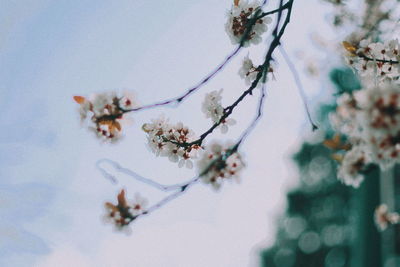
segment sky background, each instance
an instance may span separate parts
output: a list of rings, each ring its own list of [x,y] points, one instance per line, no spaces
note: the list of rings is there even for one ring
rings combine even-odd
[[[163,113],[173,121],[182,121],[199,134],[211,125],[201,112],[201,103],[206,92],[224,88],[223,105],[229,105],[246,86],[237,74],[241,60],[247,53],[260,65],[264,49],[263,45],[243,50],[219,75],[177,108],[162,108],[133,114],[134,124],[125,130],[126,138],[116,146],[102,145],[88,132],[80,127],[76,104],[71,96],[117,89],[134,91],[139,103],[146,104],[181,94],[187,88],[195,84],[225,58],[234,48],[224,30],[225,15],[232,2],[211,0],[195,1],[174,0],[157,2],[140,0],[102,1],[0,0],[0,122],[2,126],[0,139],[0,266],[34,266],[41,267],[64,266],[258,266],[258,252],[273,242],[276,217],[285,211],[285,191],[296,183],[296,170],[289,157],[310,134],[302,103],[290,73],[277,52],[276,81],[272,81],[268,87],[263,119],[242,147],[247,167],[243,172],[241,185],[227,184],[218,194],[205,185],[197,185],[181,197],[150,216],[140,219],[131,225],[131,234],[118,233],[102,221],[104,201],[113,201],[120,188],[126,188],[129,196],[139,191],[153,202],[162,196],[122,175],[118,175],[119,185],[113,185],[95,169],[96,160],[109,158],[143,175],[163,183],[180,182],[193,176],[193,171],[180,169],[165,158],[156,158],[146,147],[141,125]],[[294,4],[293,19],[282,42],[296,63],[299,50],[311,56],[325,55],[310,43],[310,34],[317,31],[329,38],[333,34],[325,22],[329,7],[313,0]],[[239,122],[225,135],[217,134],[208,140],[235,140],[254,115],[257,99],[253,96],[240,105],[232,116]],[[302,62],[298,67],[311,103],[321,95],[321,80],[311,80],[304,75]],[[269,1],[266,10],[274,9],[277,1]],[[335,63],[326,61],[327,69]]]

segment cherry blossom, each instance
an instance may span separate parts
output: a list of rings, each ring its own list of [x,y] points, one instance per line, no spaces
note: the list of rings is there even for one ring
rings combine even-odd
[[[385,82],[376,87],[370,84],[364,84],[364,88],[351,94],[347,93],[338,98],[336,112],[331,115],[331,121],[335,129],[348,137],[351,144],[357,147],[357,155],[349,152],[344,158],[342,165],[339,170],[340,179],[348,180],[349,177],[358,181],[360,180],[351,164],[355,161],[359,163],[358,167],[362,168],[365,164],[365,158],[367,156],[369,161],[377,164],[384,169],[388,168],[400,162],[400,85],[392,82]],[[364,158],[362,162],[356,159]],[[351,182],[344,182],[350,184],[354,186]]]
[[[125,194],[125,190],[121,190],[117,197],[118,204],[114,204],[110,202],[105,202],[106,214],[106,219],[115,225],[117,230],[121,230],[131,222],[138,216],[144,213],[148,203],[147,199],[143,197],[137,192],[133,201],[131,202],[127,200]]]
[[[201,180],[206,184],[210,184],[215,190],[219,190],[223,183],[227,180],[235,180],[238,182],[240,181],[239,172],[244,168],[244,164],[240,155],[238,152],[232,152],[230,145],[222,145],[219,143],[215,142],[207,146],[207,149],[203,152],[202,157],[198,160],[197,165],[198,171],[201,177]]]
[[[253,62],[250,58],[248,54],[247,56],[243,58],[241,67],[238,72],[239,76],[243,79],[245,80],[245,85],[249,86],[253,83],[259,73],[262,69],[262,66],[255,66]],[[272,78],[274,79],[273,73],[275,69],[271,66],[272,64],[271,62],[271,64],[267,70],[267,74],[270,73],[272,74]],[[258,87],[262,86],[262,82],[258,82],[257,87]],[[268,76],[266,76],[266,81],[268,81]]]
[[[249,56],[247,55],[242,61],[242,65],[238,73],[241,78],[245,80],[246,85],[250,85],[253,82],[260,71],[261,69],[253,65],[253,63]]]
[[[374,216],[376,227],[377,225],[378,230],[382,231],[386,230],[389,225],[394,224],[398,224],[400,221],[400,215],[396,212],[389,212],[389,210],[386,204],[380,204],[375,210]]]
[[[232,44],[240,44],[250,21],[254,15],[256,10],[260,7],[260,3],[256,1],[249,2],[246,0],[235,1],[235,2],[231,9],[228,13],[228,20],[225,25],[226,31],[231,40]],[[246,38],[245,42],[242,45],[246,47],[250,45],[250,43],[255,44],[259,44],[262,39],[262,34],[268,30],[267,24],[271,23],[272,19],[268,17],[264,17],[257,19],[252,27]]]
[[[390,40],[384,43],[378,42],[374,43],[366,39],[361,41],[360,41],[358,45],[354,45],[348,42],[344,42],[343,45],[348,52],[346,56],[346,62],[358,72],[361,77],[372,77],[378,81],[397,80],[400,75],[400,45],[397,39]]]
[[[355,146],[349,151],[345,154],[342,161],[338,171],[338,177],[344,184],[352,186],[355,188],[359,187],[364,178],[361,172],[364,170],[369,161],[367,156],[363,149],[359,146]]]
[[[87,98],[80,96],[74,96],[74,100],[80,105],[79,112],[82,124],[86,126],[91,131],[95,133],[97,137],[104,141],[116,142],[122,137],[122,128],[124,124],[128,124],[130,122],[130,118],[125,114],[125,110],[135,107],[136,103],[133,95],[127,91],[122,94],[119,94],[115,92],[108,92],[106,93],[94,94]]]
[[[359,108],[359,119],[358,123],[364,128],[364,134],[363,139],[373,158],[373,161],[377,163],[383,168],[387,168],[400,161],[400,86],[392,83],[386,83],[379,87],[360,90],[355,94],[357,101],[357,105]]]
[[[218,90],[220,91],[213,91],[207,94],[206,95],[204,100],[202,104],[202,110],[204,114],[205,114],[207,118],[211,118],[213,123],[220,123],[219,127],[222,133],[227,133],[228,131],[228,126],[236,125],[236,121],[232,118],[228,118],[224,119],[220,122],[221,119],[224,114],[224,109],[221,103],[222,96],[221,96],[223,89]]]
[[[161,117],[143,125],[142,129],[147,133],[148,145],[152,152],[159,156],[168,157],[169,160],[173,162],[178,162],[178,167],[186,166],[188,168],[192,168],[193,164],[192,159],[197,158],[197,151],[201,148],[198,144],[189,144],[196,140],[194,132],[190,129],[179,122],[174,125],[170,124],[168,120],[161,116]]]
[[[129,204],[130,208],[129,210],[132,215],[135,216],[142,214],[145,210],[148,204],[148,200],[140,195],[140,193],[135,193],[134,198],[134,200]]]
[[[357,116],[358,115],[357,110],[357,103],[353,95],[348,93],[343,93],[337,100],[337,108],[335,113],[330,113],[330,120],[332,125],[335,130],[353,139],[359,139],[362,133],[362,128],[358,125]]]

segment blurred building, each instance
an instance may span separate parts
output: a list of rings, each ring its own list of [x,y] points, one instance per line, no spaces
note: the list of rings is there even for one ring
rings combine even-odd
[[[276,236],[276,241],[274,245],[261,253],[262,267],[382,267],[391,267],[400,266],[398,255],[400,246],[395,227],[390,227],[380,234],[374,224],[374,210],[382,202],[383,194],[385,202],[392,202],[392,206],[399,207],[400,199],[400,181],[395,180],[400,177],[400,168],[396,168],[387,178],[385,173],[381,174],[377,167],[372,167],[365,177],[364,181],[358,189],[354,189],[343,184],[337,179],[336,174],[337,163],[332,157],[332,151],[320,141],[313,143],[304,143],[300,149],[293,157],[298,167],[299,175],[299,185],[287,194],[287,210],[277,222],[279,226]],[[360,86],[351,70],[345,68],[332,70],[330,78],[335,85],[338,94],[346,91],[357,90]],[[331,104],[323,105],[319,111],[319,124],[325,138],[320,139],[330,139],[334,134],[329,124],[328,113],[335,108],[334,99]],[[389,192],[385,192],[382,180],[387,184],[389,180]]]

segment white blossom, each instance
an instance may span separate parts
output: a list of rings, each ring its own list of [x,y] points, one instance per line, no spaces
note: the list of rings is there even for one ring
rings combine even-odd
[[[241,68],[239,70],[239,76],[243,79],[245,80],[246,85],[250,85],[256,78],[260,70],[255,66],[254,66],[252,61],[249,57],[248,55],[243,59]]]
[[[129,203],[130,208],[129,209],[130,213],[134,216],[140,215],[141,214],[146,210],[148,203],[148,199],[140,195],[140,193],[135,193],[133,201],[130,202],[132,203]]]
[[[240,0],[232,6],[231,10],[228,11],[228,20],[225,25],[226,31],[231,40],[232,44],[239,44],[241,41],[246,30],[247,25],[255,13],[255,12],[260,6],[259,1],[255,1],[249,2],[246,0]],[[262,38],[262,34],[268,30],[267,24],[271,23],[272,19],[268,17],[264,17],[257,19],[255,23],[251,29],[243,45],[247,47],[251,44],[257,44],[261,42]]]
[[[330,113],[330,120],[332,125],[335,130],[351,138],[359,139],[362,132],[362,128],[358,125],[357,114],[358,116],[357,109],[357,104],[352,94],[344,93],[337,100],[337,108],[335,113]]]
[[[345,155],[342,161],[338,171],[338,177],[344,184],[352,186],[355,188],[359,187],[364,178],[363,174],[361,173],[369,162],[366,154],[363,149],[359,146],[355,146],[349,151]]]
[[[257,76],[262,70],[261,66],[255,66],[253,62],[250,58],[248,54],[247,56],[243,58],[241,67],[240,68],[238,72],[239,76],[243,79],[245,80],[245,84],[248,86],[252,84],[256,79]],[[272,62],[270,62],[270,66],[266,72],[267,74],[270,73],[272,74],[272,78],[274,79],[273,73],[274,69],[271,65],[272,65]],[[262,84],[263,77],[261,77],[258,82],[257,87],[261,86]],[[265,77],[267,82],[268,79],[268,75]]]
[[[82,124],[87,127],[90,131],[94,132],[97,137],[104,141],[114,142],[119,140],[122,136],[122,131],[123,125],[128,124],[130,120],[126,113],[127,110],[136,106],[137,105],[133,95],[131,93],[127,92],[120,94],[116,92],[107,92],[105,93],[94,94],[87,98],[80,96],[75,96],[74,98],[77,103],[80,104],[79,112]]]
[[[221,103],[222,98],[221,94],[222,94],[223,89],[218,90],[220,91],[213,91],[207,94],[206,95],[204,100],[202,104],[202,110],[204,114],[205,114],[207,118],[211,118],[214,124],[220,122],[220,121],[224,114],[224,109]],[[220,129],[222,133],[227,133],[228,129],[228,126],[231,126],[236,124],[235,120],[231,118],[227,118],[222,120],[219,126]]]
[[[335,113],[331,115],[331,121],[335,129],[348,137],[350,142],[354,146],[358,146],[363,148],[364,152],[373,163],[379,164],[381,168],[387,168],[395,164],[400,162],[400,85],[393,82],[384,82],[376,86],[364,83],[366,87],[351,94],[343,94],[337,101],[338,106]]]
[[[364,40],[360,41],[358,47],[353,46],[346,42],[346,48],[353,52],[346,54],[346,61],[350,66],[354,68],[361,77],[367,77],[375,79],[379,82],[383,82],[389,80],[397,80],[400,75],[400,45],[398,40],[394,39],[384,43],[378,42],[374,43],[369,40]]]
[[[388,208],[386,204],[380,204],[375,210],[374,216],[376,227],[377,225],[378,230],[383,231],[391,224],[398,224],[400,221],[400,215],[396,212],[389,212]]]
[[[117,197],[117,205],[110,202],[105,202],[106,214],[105,219],[109,222],[113,223],[117,230],[126,230],[126,226],[134,220],[138,216],[145,212],[149,201],[138,193],[135,194],[133,201],[127,200],[125,195],[125,190],[121,190]]]
[[[152,122],[144,124],[142,128],[148,135],[147,137],[150,150],[158,156],[166,157],[172,162],[177,162],[179,167],[185,166],[188,168],[192,168],[193,164],[191,160],[197,157],[197,152],[201,147],[196,144],[189,144],[196,140],[194,132],[185,126],[180,122],[174,125],[170,124],[168,120],[161,116],[157,119],[152,120]]]
[[[372,160],[384,168],[389,167],[396,163],[400,162],[400,86],[393,83],[386,83],[378,87],[374,87],[358,91],[355,95],[357,100],[357,105],[359,108],[359,119],[358,123],[364,128],[363,142],[365,143],[373,158]]]
[[[205,98],[202,104],[202,110],[203,112],[206,116],[206,118],[211,118],[214,123],[218,122],[223,115],[224,113],[224,109],[221,103],[222,96],[221,96],[223,89],[218,90],[220,91],[213,91],[205,95]]]
[[[201,180],[206,184],[211,184],[214,189],[218,190],[226,180],[236,180],[237,182],[241,181],[238,175],[243,168],[244,164],[239,153],[230,151],[231,147],[230,145],[222,145],[219,143],[215,142],[209,145],[203,153],[201,158],[197,162],[197,166],[199,175],[201,176]]]

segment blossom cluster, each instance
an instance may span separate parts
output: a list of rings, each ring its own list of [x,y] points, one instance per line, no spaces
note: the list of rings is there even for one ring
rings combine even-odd
[[[347,137],[352,149],[345,152],[337,175],[345,184],[358,187],[363,179],[362,173],[367,169],[368,164],[374,163],[385,169],[390,167],[400,162],[400,96],[399,69],[399,43],[396,39],[385,43],[372,43],[362,40],[357,47],[344,41],[344,46],[349,53],[347,60],[360,76],[362,80],[363,88],[354,92],[342,94],[337,100],[337,108],[335,113],[331,114],[331,121],[334,129]]]
[[[244,36],[247,31],[247,27],[249,27],[250,22],[253,18],[257,10],[261,8],[261,4],[257,1],[248,2],[247,0],[236,0],[234,4],[231,9],[228,13],[228,20],[225,25],[226,31],[231,40],[232,44],[240,44],[243,38],[245,38],[243,45],[247,47],[250,43],[255,44],[259,44],[262,40],[262,34],[268,30],[268,24],[272,22],[272,19],[268,17],[261,17],[256,19],[254,24],[248,32],[247,36]]]
[[[357,187],[362,180],[360,172],[362,172],[369,163],[375,163],[385,169],[392,166],[400,161],[400,85],[392,82],[390,83],[384,83],[378,86],[367,87],[351,94],[347,93],[338,98],[338,105],[336,113],[332,114],[331,119],[334,128],[341,133],[347,136],[352,146],[351,150],[347,152],[339,169],[338,176],[347,184]]]
[[[235,120],[231,118],[224,119],[220,121],[224,114],[224,109],[221,103],[222,95],[221,96],[223,89],[218,90],[220,91],[213,91],[205,95],[205,98],[202,104],[202,110],[206,117],[211,119],[213,123],[220,123],[219,127],[222,133],[227,133],[228,129],[228,126],[231,126],[237,123],[236,122]]]
[[[348,42],[344,42],[344,45],[347,51],[346,58],[347,63],[352,67],[363,77],[373,76],[377,78],[381,81],[390,80],[397,80],[400,75],[400,45],[398,40],[394,39],[384,43],[378,42],[374,43],[369,40],[363,40],[356,46]]]
[[[167,157],[170,161],[178,163],[178,167],[192,168],[196,159],[197,175],[193,181],[202,181],[206,184],[210,184],[216,190],[220,189],[224,181],[239,181],[239,173],[245,167],[241,156],[237,150],[240,142],[235,146],[231,144],[225,144],[214,142],[209,145],[203,146],[206,137],[217,127],[224,133],[228,132],[228,127],[233,125],[237,122],[229,117],[238,101],[224,109],[222,105],[222,89],[206,94],[201,108],[206,117],[211,119],[213,126],[199,137],[189,128],[180,122],[172,123],[162,116],[142,125],[142,129],[146,134],[148,147],[156,156]],[[203,83],[189,91],[181,97],[146,106],[138,107],[133,96],[125,93],[121,95],[115,92],[96,94],[89,97],[75,96],[74,100],[80,105],[79,111],[82,122],[102,140],[114,142],[122,137],[123,124],[128,121],[127,114],[134,111],[181,102],[186,97],[193,91],[198,89]],[[262,36],[268,29],[268,24],[272,22],[272,18],[265,16],[283,10],[283,8],[266,13],[262,13],[262,4],[257,0],[233,0],[234,4],[228,12],[225,29],[232,43],[247,47],[251,44],[259,44],[262,40]],[[146,210],[147,200],[136,193],[134,201],[128,201],[125,196],[125,191],[121,190],[117,197],[117,205],[110,202],[105,203],[108,219],[119,229],[123,229],[139,216],[150,213],[152,209]],[[264,71],[263,66],[255,66],[248,56],[244,59],[238,75],[244,79],[247,85],[253,84],[260,72]],[[149,179],[137,179],[162,191],[169,191],[171,187],[161,185]],[[174,194],[184,191],[192,182],[180,186]],[[221,70],[233,55],[216,71]],[[161,201],[152,207],[161,207]],[[273,72],[272,66],[265,73]],[[211,78],[215,72],[203,81],[204,82]],[[245,96],[252,93],[247,90]]]
[[[375,210],[374,216],[375,220],[375,223],[377,227],[380,231],[384,231],[388,226],[392,224],[396,224],[400,223],[400,215],[396,212],[389,212],[389,210],[386,204],[380,204]]]
[[[96,134],[96,136],[104,141],[109,141],[114,142],[118,140],[122,137],[122,126],[131,120],[125,115],[126,111],[136,106],[136,103],[133,95],[127,92],[120,94],[113,92],[108,92],[106,93],[94,94],[87,98],[80,96],[74,96],[74,100],[80,105],[79,112],[81,121],[88,129]]]
[[[190,144],[197,139],[195,139],[195,135],[193,131],[181,123],[170,124],[168,120],[163,117],[157,119],[153,119],[151,123],[144,124],[142,128],[147,134],[148,144],[152,152],[159,156],[168,157],[169,160],[173,162],[178,162],[178,166],[181,167],[185,166],[192,169],[193,165],[192,159],[197,158],[197,152],[202,148],[197,144]]]
[[[122,229],[132,221],[138,216],[144,213],[146,208],[148,204],[148,200],[140,195],[139,193],[136,193],[133,201],[127,201],[125,194],[125,190],[121,190],[117,197],[117,205],[110,202],[105,202],[106,214],[106,220],[110,221],[115,225],[117,229]]]
[[[240,180],[238,174],[244,168],[244,163],[239,153],[235,151],[234,153],[230,145],[222,145],[219,143],[211,143],[207,148],[202,155],[201,159],[197,163],[198,170],[202,180],[206,184],[211,184],[214,189],[218,190],[222,185],[224,181],[231,180],[229,181],[236,180],[238,183]]]

